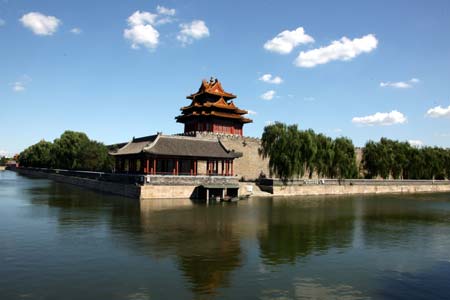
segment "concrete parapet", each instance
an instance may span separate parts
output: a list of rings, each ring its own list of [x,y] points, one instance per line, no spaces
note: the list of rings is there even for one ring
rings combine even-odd
[[[434,180],[343,180],[295,180],[284,183],[281,180],[271,179],[260,180],[258,185],[260,189],[269,193],[275,196],[290,196],[313,195],[335,195],[358,194],[404,193],[446,192],[450,192],[450,181],[446,180],[432,181]]]
[[[185,186],[194,185],[196,186],[208,184],[238,184],[238,178],[230,176],[192,176],[172,175],[145,175],[144,186],[151,185],[168,185]]]

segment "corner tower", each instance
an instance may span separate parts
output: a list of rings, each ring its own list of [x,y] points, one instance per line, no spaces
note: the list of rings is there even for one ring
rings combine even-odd
[[[187,134],[195,132],[207,132],[231,134],[243,136],[243,124],[254,122],[250,119],[243,116],[248,113],[248,111],[240,109],[231,100],[237,97],[232,94],[224,91],[220,82],[212,77],[210,81],[203,80],[201,85],[197,93],[185,97],[191,100],[191,104],[181,108],[181,115],[175,117],[176,121],[184,124],[184,133]]]

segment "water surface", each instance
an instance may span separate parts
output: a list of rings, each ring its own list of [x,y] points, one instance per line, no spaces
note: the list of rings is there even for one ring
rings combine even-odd
[[[272,198],[245,200],[238,203],[213,205],[195,204],[188,200],[135,201],[131,199],[102,194],[46,180],[23,177],[8,171],[0,172],[0,299],[448,299],[450,294],[450,194],[392,195],[337,197]]]

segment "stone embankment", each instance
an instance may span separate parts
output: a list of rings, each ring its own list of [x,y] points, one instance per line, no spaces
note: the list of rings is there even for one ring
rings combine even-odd
[[[238,187],[238,195],[242,197],[283,196],[332,195],[403,193],[450,192],[450,180],[331,180],[327,179],[313,180],[296,180],[285,182],[275,179],[263,179],[256,182],[238,182],[237,177],[209,176],[134,176],[142,179],[133,184],[107,181],[99,178],[107,178],[107,180],[114,180],[111,176],[119,177],[124,175],[118,175],[89,172],[79,172],[69,171],[70,175],[63,175],[57,172],[45,172],[37,170],[22,168],[17,168],[17,172],[28,176],[51,179],[55,181],[74,185],[95,190],[119,195],[137,199],[154,199],[197,198],[199,186],[221,186]],[[96,179],[77,177],[77,173],[81,176],[97,175]]]
[[[260,181],[258,185],[261,190],[265,191],[274,196],[292,196],[315,195],[338,195],[361,194],[403,193],[416,193],[439,192],[450,192],[450,180],[363,180],[331,180],[327,179],[317,180],[296,180],[285,183],[279,180],[266,179]]]
[[[113,182],[101,181],[94,179],[63,175],[54,173],[41,172],[39,171],[22,168],[18,168],[14,170],[20,174],[21,174],[33,177],[49,179],[59,182],[65,183],[81,187],[95,190],[99,191],[123,196],[133,198],[139,198],[141,193],[140,186],[129,184],[125,184]]]
[[[14,170],[21,174],[33,177],[50,179],[56,181],[108,193],[139,199],[171,199],[180,198],[184,199],[193,198],[199,198],[199,187],[203,186],[218,187],[225,187],[238,189],[239,186],[237,177],[223,176],[190,176],[150,175],[129,175],[105,173],[44,169],[18,168]]]

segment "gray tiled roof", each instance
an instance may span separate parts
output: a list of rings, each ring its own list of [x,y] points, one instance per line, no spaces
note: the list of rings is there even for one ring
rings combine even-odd
[[[159,135],[152,139],[139,138],[141,139],[135,139],[112,155],[122,155],[137,154],[143,152],[154,155],[159,156],[195,157],[204,158],[228,158],[230,159],[242,156],[239,153],[227,151],[223,145],[217,140],[202,140],[194,137],[174,136],[169,136]]]
[[[128,155],[141,153],[145,147],[151,144],[157,137],[157,135],[152,135],[154,136],[150,136],[134,139],[120,148],[115,152],[112,152],[109,154],[114,155]]]

